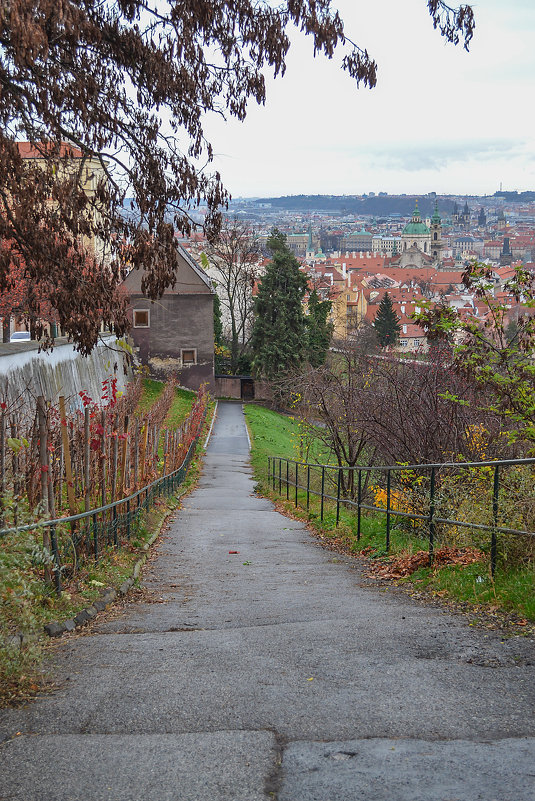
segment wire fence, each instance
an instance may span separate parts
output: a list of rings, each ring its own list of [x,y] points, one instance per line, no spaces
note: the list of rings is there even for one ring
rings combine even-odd
[[[453,544],[474,545],[489,553],[492,575],[496,569],[501,543],[502,553],[521,549],[532,555],[535,544],[535,458],[525,459],[458,463],[342,467],[296,461],[283,457],[268,457],[268,478],[272,490],[310,512],[312,498],[319,498],[319,517],[322,522],[327,513],[335,515],[335,524],[339,526],[341,509],[345,508],[356,511],[356,539],[361,539],[363,511],[385,515],[385,548],[388,553],[394,520],[398,519],[418,537],[426,539],[430,564],[438,541]]]
[[[162,499],[174,495],[184,481],[205,421],[207,408],[207,396],[203,393],[202,404],[195,408],[189,418],[191,439],[188,449],[179,467],[159,477],[128,495],[117,500],[73,515],[46,520],[41,520],[0,530],[0,539],[25,532],[39,532],[43,534],[43,541],[49,543],[49,547],[44,549],[48,568],[58,595],[62,590],[62,576],[67,569],[77,570],[79,561],[90,556],[96,563],[108,547],[118,548],[128,543],[138,532],[148,512]]]

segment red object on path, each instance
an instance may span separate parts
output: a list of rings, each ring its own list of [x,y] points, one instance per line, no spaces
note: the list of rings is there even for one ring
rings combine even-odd
[[[239,551],[234,550],[232,550],[228,552],[230,553],[228,554],[239,554]]]

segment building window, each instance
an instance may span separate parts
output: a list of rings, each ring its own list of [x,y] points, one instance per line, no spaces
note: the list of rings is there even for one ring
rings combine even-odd
[[[150,311],[147,309],[134,309],[133,314],[133,328],[143,328],[150,327]]]
[[[408,343],[408,340],[406,339],[400,339],[399,342],[400,346],[403,347],[407,347]]]
[[[181,354],[182,366],[188,366],[196,364],[196,349],[182,349]]]
[[[415,339],[414,338],[413,343],[414,348],[418,348],[420,345],[420,341],[419,339]]]

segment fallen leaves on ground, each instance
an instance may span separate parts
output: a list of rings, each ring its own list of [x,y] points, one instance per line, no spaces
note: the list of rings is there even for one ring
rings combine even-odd
[[[378,561],[369,566],[367,572],[377,578],[390,579],[399,579],[410,575],[421,568],[429,566],[429,553],[425,551],[417,551],[416,553],[391,556],[384,560]],[[444,547],[434,551],[433,566],[458,565],[467,565],[484,560],[484,553],[476,548],[468,547],[461,548],[453,547]]]

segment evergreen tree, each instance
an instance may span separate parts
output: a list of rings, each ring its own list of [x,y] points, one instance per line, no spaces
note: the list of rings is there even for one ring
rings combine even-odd
[[[221,306],[219,297],[216,291],[214,295],[213,313],[214,319],[214,341],[215,345],[220,346],[223,344],[223,329],[221,317]]]
[[[226,372],[226,363],[228,360],[229,352],[224,343],[223,336],[223,329],[221,317],[221,305],[217,291],[214,295],[213,311],[214,331],[214,368],[216,374],[221,374]]]
[[[321,301],[315,288],[310,294],[308,302],[308,315],[305,320],[307,328],[307,357],[309,362],[312,367],[318,367],[324,364],[331,339],[333,328],[333,324],[328,319],[331,309],[332,304],[329,300]]]
[[[280,378],[298,368],[306,358],[307,331],[302,303],[307,287],[307,278],[299,269],[299,264],[286,244],[286,237],[275,228],[267,244],[272,254],[272,258],[261,281],[255,303],[255,317],[251,342],[253,353],[253,370],[256,375],[272,379]]]
[[[385,292],[379,306],[373,325],[377,334],[381,347],[391,346],[397,343],[401,329],[398,318],[393,308],[392,301],[387,291]]]

